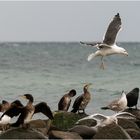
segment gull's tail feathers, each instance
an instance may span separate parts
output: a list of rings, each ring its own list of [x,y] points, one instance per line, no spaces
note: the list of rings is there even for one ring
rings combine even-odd
[[[87,59],[87,61],[91,61],[95,56],[95,53],[91,53],[91,55],[90,53]]]

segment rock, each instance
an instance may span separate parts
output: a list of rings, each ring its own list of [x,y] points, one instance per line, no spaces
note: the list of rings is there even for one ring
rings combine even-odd
[[[124,110],[124,112],[128,112],[136,116],[136,118],[140,119],[140,110],[138,109],[128,108]]]
[[[48,129],[46,128],[36,128],[36,130],[43,134],[43,135],[48,136]]]
[[[30,129],[18,128],[13,128],[15,129],[10,129],[6,131],[0,135],[0,139],[45,139],[48,137],[46,137],[41,133],[38,131],[34,129]]]
[[[115,124],[113,124],[100,128],[93,138],[96,139],[131,139],[131,138],[127,132],[121,127],[120,126]]]
[[[91,126],[95,126],[97,123],[97,121],[92,119],[87,119],[89,120],[83,120],[78,123],[78,125],[85,125],[91,127]]]
[[[83,125],[79,125],[75,126],[69,130],[71,132],[75,132],[79,134],[83,139],[89,139],[93,138],[93,137],[96,133],[97,131],[93,128]]]
[[[82,139],[77,133],[71,132],[57,131],[53,130],[49,132],[49,139]]]
[[[140,130],[136,123],[133,121],[126,119],[121,119],[123,118],[119,119],[118,118],[118,123],[122,128],[127,129],[133,128],[134,129],[140,131]]]
[[[52,122],[52,125],[56,127],[61,130],[65,130],[64,131],[69,129],[73,127],[78,120],[88,115],[84,114],[76,114],[71,112],[57,111],[59,112],[55,112],[54,119]]]
[[[140,131],[133,129],[126,129],[126,132],[130,135],[132,139],[140,139]]]
[[[130,108],[128,108],[124,110],[124,112],[128,112],[136,116],[137,120],[135,121],[139,128],[140,128],[140,110],[138,109]]]
[[[45,121],[40,119],[35,120],[30,121],[30,123],[29,123],[31,128],[43,128],[47,126]]]

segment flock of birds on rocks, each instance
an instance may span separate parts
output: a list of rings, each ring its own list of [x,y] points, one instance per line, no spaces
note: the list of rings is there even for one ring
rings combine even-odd
[[[29,94],[25,94],[21,96],[21,97],[29,101],[27,103],[25,106],[18,100],[16,100],[10,103],[4,100],[2,102],[0,105],[0,110],[1,114],[0,121],[0,126],[1,124],[3,130],[6,130],[9,125],[15,127],[19,127],[21,126],[27,128],[29,127],[29,123],[35,113],[39,113],[40,112],[47,116],[50,120],[54,120],[54,115],[50,108],[47,104],[46,102],[41,102],[35,105],[33,105],[34,101],[33,95]],[[116,112],[117,113],[111,116],[106,116],[102,114],[97,113],[97,114],[90,115],[77,121],[77,125],[80,121],[84,120],[93,119],[97,121],[97,125],[93,128],[98,128],[98,126],[103,126],[107,125],[111,123],[116,123],[117,125],[117,118],[121,117],[126,118],[135,118],[135,116],[130,113],[122,111],[126,109],[126,107],[132,108],[134,105],[136,110],[139,96],[139,88],[134,88],[133,90],[126,94],[123,90],[121,97],[120,98],[113,101],[105,107],[101,107],[101,109],[108,109],[112,110]],[[97,56],[101,56],[101,60],[102,62],[100,67],[104,69],[105,68],[103,58],[108,55],[117,54],[119,54],[128,55],[127,51],[123,48],[116,45],[115,40],[118,32],[121,28],[121,19],[119,13],[118,13],[114,16],[113,20],[110,23],[107,29],[103,42],[91,43],[79,42],[82,44],[89,45],[97,48],[98,49],[96,52],[89,55],[87,60],[89,61],[95,57]],[[89,86],[92,84],[86,84],[83,88],[83,94],[82,94],[76,98],[73,104],[71,112],[76,113],[85,113],[85,109],[90,101],[91,99],[91,95],[89,91]],[[76,96],[76,91],[77,90],[73,89],[66,94],[62,97],[58,103],[58,110],[63,111],[68,111],[69,108],[71,103],[72,97]],[[11,124],[10,125],[11,119],[16,116],[18,116],[18,118],[16,122]]]
[[[0,116],[0,124],[2,127],[3,131],[7,129],[9,125],[13,127],[22,127],[27,128],[29,127],[29,123],[32,119],[33,115],[36,113],[42,113],[47,116],[50,120],[54,120],[54,115],[50,108],[47,104],[46,102],[41,102],[35,105],[33,104],[34,100],[33,96],[30,94],[25,94],[21,96],[19,96],[29,101],[27,103],[24,107],[20,100],[16,100],[11,103],[10,104],[7,100],[6,102],[4,99],[0,105],[1,118]],[[128,107],[130,108],[134,106],[136,110],[137,108],[138,101],[139,95],[139,88],[134,88],[133,90],[127,93],[127,94],[123,91],[121,96],[120,98],[113,101],[108,105],[104,107],[101,107],[101,109],[108,109],[112,110],[116,112],[117,113],[111,116],[106,116],[102,114],[97,113],[84,118],[80,119],[76,124],[83,120],[92,119],[96,120],[98,123],[96,127],[101,126],[107,125],[111,123],[116,123],[117,125],[117,118],[121,117],[126,118],[134,119],[136,117],[130,113],[126,112],[121,112],[124,110]],[[91,84],[90,82],[90,84],[86,84],[83,88],[83,94],[82,94],[76,98],[73,104],[71,112],[76,113],[85,113],[85,109],[90,101],[91,99],[91,94],[88,89]],[[72,97],[76,95],[76,90],[72,89],[66,94],[62,97],[58,103],[58,110],[61,111],[65,111],[67,112],[69,108],[71,103]],[[18,118],[16,122],[11,124],[10,125],[11,119],[16,116],[18,116]]]

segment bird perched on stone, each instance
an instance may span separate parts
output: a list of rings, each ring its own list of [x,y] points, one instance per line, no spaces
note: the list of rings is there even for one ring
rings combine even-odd
[[[134,88],[133,90],[126,94],[128,95],[126,95],[127,101],[127,105],[129,108],[135,106],[136,110],[137,109],[137,105],[139,96],[139,88]]]
[[[68,111],[69,108],[71,103],[71,98],[75,96],[76,94],[76,90],[73,89],[68,92],[70,93],[65,94],[60,100],[58,104],[58,110],[67,111]]]
[[[2,114],[0,118],[0,124],[2,127],[2,131],[6,130],[9,126],[8,126],[11,120],[11,118],[15,117],[13,116],[18,116],[19,114],[19,113],[16,108],[22,108],[23,107],[22,103],[18,100],[16,100],[11,103],[10,104],[9,108],[3,113]]]
[[[127,106],[127,100],[125,92],[123,90],[121,97],[120,98],[113,101],[108,105],[104,107],[100,108],[103,109],[108,109],[112,110],[116,112],[123,111]]]
[[[92,84],[90,83],[88,84],[86,84],[83,89],[84,93],[76,98],[75,100],[72,108],[73,108],[71,112],[76,113],[78,111],[79,114],[81,109],[83,112],[84,113],[85,113],[85,109],[87,105],[91,99],[91,95],[88,89],[90,88],[88,87]]]
[[[2,103],[0,105],[0,112],[4,112],[9,109],[10,105],[10,103],[8,101],[4,100],[2,100]]]
[[[30,94],[25,94],[21,96],[23,98],[27,100],[28,101],[26,105],[27,106],[23,106],[19,105],[19,102],[17,105],[17,102],[12,105],[6,112],[4,112],[0,119],[3,122],[1,123],[5,122],[3,121],[5,117],[8,118],[6,123],[8,124],[10,122],[11,118],[15,117],[13,116],[18,116],[19,114],[19,116],[16,122],[11,125],[12,126],[16,127],[21,126],[25,127],[29,126],[29,122],[30,122],[32,118],[35,113],[42,113],[48,117],[48,118],[52,120],[53,119],[53,115],[51,111],[49,106],[44,102],[41,102],[35,105],[33,105],[34,99],[32,95]]]

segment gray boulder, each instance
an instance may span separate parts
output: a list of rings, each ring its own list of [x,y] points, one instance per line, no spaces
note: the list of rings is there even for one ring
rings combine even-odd
[[[53,130],[49,132],[49,139],[83,139],[76,133],[72,132],[68,132],[60,131]]]
[[[15,129],[10,129],[6,131],[0,135],[0,139],[47,139],[47,137],[46,137],[41,133],[38,131],[34,129],[30,129],[18,128],[13,128]]]
[[[93,137],[96,133],[97,132],[96,129],[83,125],[79,125],[75,126],[68,131],[73,132],[80,134],[79,135],[84,139],[89,139],[93,138]]]
[[[132,129],[130,128],[140,131],[140,129],[137,124],[133,121],[126,119],[118,119],[118,126],[119,124],[122,128],[127,129]]]
[[[110,124],[112,125],[108,125],[104,127],[98,129],[98,132],[95,134],[94,139],[131,139],[131,138],[127,132],[121,127],[120,126],[115,124]]]
[[[132,139],[140,139],[140,131],[133,129],[126,129],[126,132],[130,135]]]

